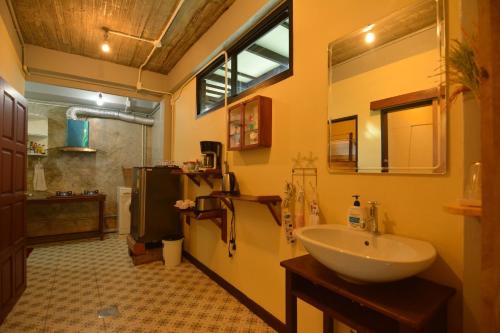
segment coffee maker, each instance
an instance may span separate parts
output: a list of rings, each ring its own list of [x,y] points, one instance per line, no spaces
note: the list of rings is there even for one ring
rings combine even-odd
[[[210,141],[200,141],[200,147],[203,158],[202,159],[202,169],[208,170],[213,169],[221,170],[221,165],[222,145],[220,142]]]

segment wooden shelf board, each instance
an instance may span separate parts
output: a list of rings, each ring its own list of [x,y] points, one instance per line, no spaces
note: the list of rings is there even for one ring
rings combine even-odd
[[[210,176],[216,178],[222,178],[222,174],[220,170],[216,169],[212,169],[213,170],[215,171],[210,171],[211,169],[209,169],[205,171],[199,171],[187,172],[180,170],[176,170],[172,171],[172,174],[191,175],[196,176]]]
[[[198,186],[202,185],[199,179],[199,178],[203,179],[210,187],[211,188],[213,188],[213,183],[210,178],[222,178],[222,174],[220,170],[216,169],[209,169],[205,171],[186,172],[181,170],[172,171],[173,174],[185,175]]]
[[[482,216],[482,207],[468,206],[461,205],[456,203],[452,203],[454,204],[448,204],[444,206],[444,209],[449,213],[457,215],[480,217]]]
[[[183,209],[185,210],[178,209],[181,215],[186,216],[186,222],[189,226],[191,223],[191,219],[200,220],[209,220],[213,222],[221,231],[221,240],[227,244],[227,214],[226,209],[219,209],[210,211],[202,212],[196,212],[191,208],[189,209]]]
[[[281,197],[276,195],[263,196],[245,195],[235,195],[227,194],[223,192],[219,191],[214,191],[209,195],[220,198],[233,213],[234,209],[228,199],[230,199],[250,202],[254,202],[265,205],[269,210],[278,226],[282,226],[281,217]]]
[[[281,197],[277,195],[260,196],[250,195],[246,195],[242,194],[238,195],[232,195],[219,191],[214,191],[209,195],[217,197],[223,197],[236,200],[247,201],[253,202],[264,203],[268,202],[271,203],[275,202],[277,203],[282,201]]]

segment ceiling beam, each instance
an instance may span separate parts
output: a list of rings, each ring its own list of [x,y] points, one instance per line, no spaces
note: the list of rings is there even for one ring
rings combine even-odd
[[[264,58],[272,61],[281,65],[288,66],[289,64],[289,58],[280,54],[263,47],[256,44],[254,44],[245,50],[251,53]]]

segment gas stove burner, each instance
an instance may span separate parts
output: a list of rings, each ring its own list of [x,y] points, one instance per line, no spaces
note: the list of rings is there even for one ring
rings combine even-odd
[[[83,193],[83,195],[91,196],[93,195],[97,195],[99,194],[99,190],[84,190]]]
[[[56,194],[55,195],[59,197],[65,197],[72,196],[73,194],[73,192],[71,191],[56,191]]]

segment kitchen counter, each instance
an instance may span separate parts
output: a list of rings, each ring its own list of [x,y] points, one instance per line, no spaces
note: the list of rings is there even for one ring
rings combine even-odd
[[[69,196],[55,196],[53,193],[47,192],[39,193],[27,197],[27,205],[33,208],[33,206],[59,204],[74,204],[90,202],[98,202],[98,210],[99,218],[97,230],[86,231],[82,232],[70,232],[31,237],[28,237],[28,244],[32,244],[70,240],[77,239],[99,237],[102,241],[104,234],[104,208],[106,197],[106,195],[101,193],[94,195],[89,195],[77,194]]]

